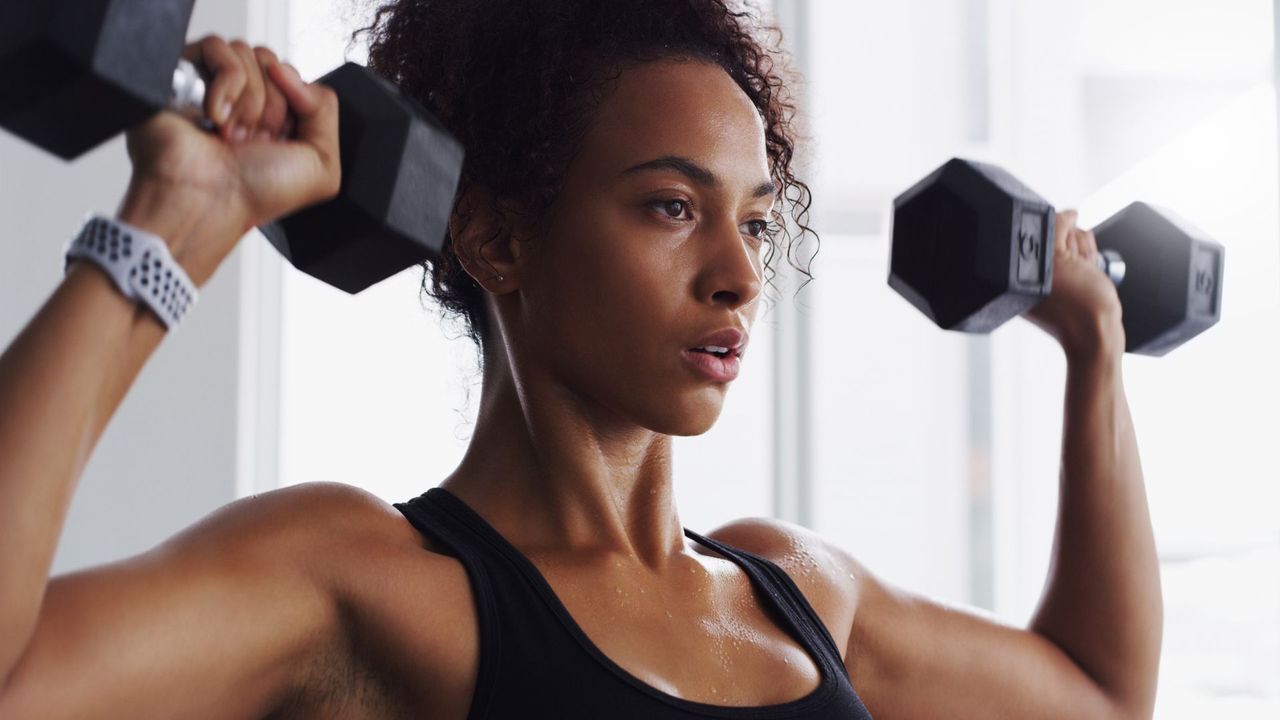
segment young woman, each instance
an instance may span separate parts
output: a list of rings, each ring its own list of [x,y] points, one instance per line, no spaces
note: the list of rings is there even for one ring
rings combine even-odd
[[[808,190],[791,173],[795,135],[777,50],[763,41],[755,19],[716,0],[540,0],[533,2],[395,0],[382,7],[372,28],[371,65],[428,105],[468,148],[444,258],[428,267],[429,289],[443,306],[462,315],[483,353],[483,392],[474,437],[459,468],[419,499],[393,507],[349,485],[311,483],[236,501],[141,557],[49,580],[49,567],[76,481],[94,443],[165,331],[152,313],[125,299],[98,268],[79,262],[0,360],[0,717],[8,718],[869,718],[1150,718],[1161,637],[1161,601],[1153,539],[1120,369],[1123,340],[1116,292],[1091,261],[1097,247],[1070,212],[1058,216],[1054,292],[1032,318],[1059,341],[1068,359],[1060,512],[1053,564],[1042,603],[1027,628],[1011,627],[889,587],[846,552],[804,528],[765,518],[735,521],[704,535],[683,528],[673,500],[670,437],[703,433],[715,422],[748,343],[775,250],[790,258],[779,202],[803,219]],[[176,116],[160,115],[128,136],[134,174],[118,218],[162,237],[197,286],[207,281],[247,228],[334,194],[338,186],[336,98],[262,49],[210,36],[187,50],[214,75],[206,107],[221,133],[207,136]]]

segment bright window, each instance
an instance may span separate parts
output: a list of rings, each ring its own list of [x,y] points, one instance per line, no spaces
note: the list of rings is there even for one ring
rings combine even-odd
[[[1135,198],[1172,208],[1227,247],[1223,320],[1217,326],[1164,359],[1128,358],[1125,384],[1136,424],[1162,567],[1166,618],[1157,718],[1280,717],[1280,403],[1275,361],[1280,346],[1280,233],[1271,3],[1255,0],[1230,3],[1154,0],[1016,3],[1011,0],[922,0],[872,5],[823,0],[807,4],[808,99],[815,133],[816,200],[826,237],[819,263],[813,335],[816,525],[882,574],[911,589],[988,608],[1010,622],[1026,623],[1044,586],[1056,513],[1064,365],[1052,340],[1020,320],[983,339],[941,332],[886,286],[891,198],[953,155],[1001,164],[1060,207],[1079,207],[1082,226],[1092,226]]]

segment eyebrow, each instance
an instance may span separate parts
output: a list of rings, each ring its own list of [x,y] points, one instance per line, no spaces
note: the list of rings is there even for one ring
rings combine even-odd
[[[722,184],[717,176],[709,170],[684,157],[674,156],[665,156],[630,167],[619,175],[629,175],[655,171],[668,170],[677,172],[686,176],[696,183],[711,188],[718,188]],[[754,187],[751,193],[753,199],[774,195],[777,189],[775,184],[770,180],[761,183]]]

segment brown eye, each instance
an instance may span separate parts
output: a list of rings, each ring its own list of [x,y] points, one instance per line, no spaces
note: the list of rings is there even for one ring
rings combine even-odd
[[[755,231],[750,233],[753,237],[759,238],[763,238],[769,227],[768,222],[763,220],[753,220],[748,223]]]
[[[682,216],[689,205],[686,201],[678,199],[660,201],[658,204],[662,206],[664,211],[670,211],[674,207],[677,211],[673,214],[668,212],[669,215],[674,218]]]

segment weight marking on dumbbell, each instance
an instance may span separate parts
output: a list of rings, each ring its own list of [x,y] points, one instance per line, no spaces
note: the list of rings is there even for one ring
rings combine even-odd
[[[1207,295],[1211,295],[1214,290],[1214,280],[1213,273],[1208,270],[1201,269],[1196,271],[1195,278],[1195,291]]]
[[[1030,233],[1024,229],[1019,232],[1020,253],[1023,259],[1030,260],[1039,260],[1041,254],[1040,250],[1041,246],[1034,234]]]
[[[889,284],[942,328],[986,333],[1025,311],[1050,292],[1055,214],[1051,205],[1001,169],[954,158],[895,199]],[[1132,203],[1093,229],[1102,255],[1098,264],[1117,287],[1124,310],[1123,320],[1128,352],[1160,356],[1214,325],[1219,319],[1224,248],[1169,212],[1144,203]],[[936,240],[939,225],[949,228],[946,246]],[[1011,203],[1016,210],[1010,217],[1004,211]],[[1004,281],[1006,263],[1014,264]]]

